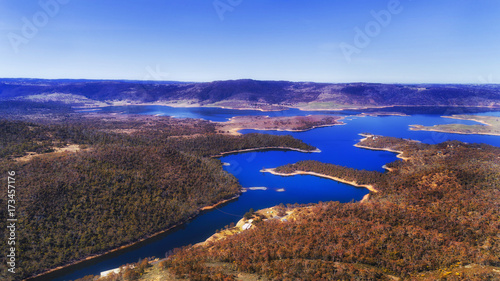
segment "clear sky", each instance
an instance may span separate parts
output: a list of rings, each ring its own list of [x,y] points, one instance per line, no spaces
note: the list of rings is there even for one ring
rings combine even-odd
[[[0,0],[0,77],[116,79],[193,81],[206,81],[248,78],[254,79],[327,82],[438,83],[500,83],[500,0],[230,0]]]

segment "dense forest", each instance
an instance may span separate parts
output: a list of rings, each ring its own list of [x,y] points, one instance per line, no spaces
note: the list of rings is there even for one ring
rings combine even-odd
[[[235,177],[223,171],[220,161],[210,156],[240,149],[266,147],[286,147],[308,149],[315,148],[291,137],[254,134],[239,136],[218,135],[215,126],[208,121],[149,116],[79,115],[60,115],[57,119],[44,118],[25,121],[0,120],[0,171],[2,181],[6,183],[7,171],[16,171],[16,212],[18,220],[18,272],[15,276],[24,278],[59,266],[133,242],[183,222],[197,214],[201,208],[235,196],[240,193],[240,186]],[[4,255],[0,260],[0,279],[9,281],[12,275],[6,275],[6,263]],[[78,148],[72,151],[57,150],[70,146]],[[6,214],[4,209],[0,214],[0,219],[5,221]],[[6,194],[7,185],[1,185],[1,193]],[[0,204],[6,206],[5,198],[1,197]],[[5,237],[6,231],[2,228],[0,236]]]
[[[257,223],[252,229],[202,247],[189,247],[179,250],[160,264],[165,271],[178,277],[193,280],[234,280],[237,275],[246,274],[273,280],[395,280],[399,278],[415,280],[500,280],[500,200],[500,149],[485,144],[467,144],[456,141],[445,142],[437,145],[426,145],[394,138],[371,136],[360,143],[366,147],[385,148],[404,151],[407,160],[399,160],[391,165],[392,170],[384,173],[360,171],[312,161],[308,161],[277,168],[283,172],[291,172],[304,169],[352,180],[363,180],[374,185],[380,192],[372,194],[368,201],[347,203],[329,202],[311,206],[294,208],[294,218],[287,221],[272,220]]]

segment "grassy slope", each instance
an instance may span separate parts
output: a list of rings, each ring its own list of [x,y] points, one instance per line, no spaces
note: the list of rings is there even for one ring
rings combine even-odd
[[[483,125],[476,125],[454,124],[449,124],[429,126],[415,125],[412,126],[411,130],[418,130],[435,131],[448,133],[469,134],[500,135],[500,117],[490,116],[461,115],[454,115],[448,118],[463,120],[468,120],[475,121],[485,124]]]

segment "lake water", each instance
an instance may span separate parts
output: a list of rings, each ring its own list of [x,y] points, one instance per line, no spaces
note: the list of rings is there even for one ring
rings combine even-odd
[[[145,106],[115,106],[103,107],[98,109],[86,110],[84,111],[96,112],[111,113],[132,114],[149,115],[170,116],[180,118],[195,118],[221,122],[225,121],[234,116],[246,116],[250,115],[267,116],[304,116],[312,114],[318,114],[318,112],[303,111],[296,109],[291,109],[283,111],[270,111],[248,110],[240,110],[219,108],[203,107],[195,107],[181,108],[156,105],[147,105]],[[326,113],[332,113],[330,112],[326,111]]]
[[[103,271],[115,268],[127,263],[137,262],[141,258],[154,256],[163,258],[166,252],[174,248],[203,241],[219,229],[232,222],[236,223],[250,208],[260,209],[284,203],[316,203],[320,201],[338,201],[343,202],[358,201],[369,191],[330,180],[304,175],[289,177],[282,177],[260,172],[261,168],[270,168],[303,160],[314,160],[341,165],[358,169],[374,170],[384,172],[382,166],[397,159],[394,153],[357,148],[352,146],[361,139],[360,133],[367,132],[381,135],[414,139],[433,144],[449,140],[458,140],[466,142],[480,142],[500,147],[500,136],[464,135],[409,130],[409,125],[415,124],[428,125],[456,123],[467,124],[477,124],[477,122],[447,119],[433,114],[418,114],[410,116],[358,117],[348,117],[343,121],[347,124],[320,128],[304,132],[297,133],[270,131],[261,131],[264,133],[280,135],[289,134],[319,148],[322,153],[303,153],[291,151],[271,151],[234,154],[220,158],[221,162],[230,163],[223,168],[237,177],[243,187],[266,187],[266,190],[247,190],[236,200],[200,215],[190,222],[174,230],[129,248],[43,277],[37,280],[71,280],[91,274],[96,275]],[[318,114],[329,114],[333,112],[307,112],[296,110],[277,112],[243,111],[210,108],[166,109],[162,111],[161,106],[146,107],[106,108],[102,111],[112,111],[125,113],[174,115],[180,117],[193,117],[216,121],[223,121],[233,116],[242,115],[261,115],[284,116]],[[260,132],[252,130],[245,130],[241,133]]]

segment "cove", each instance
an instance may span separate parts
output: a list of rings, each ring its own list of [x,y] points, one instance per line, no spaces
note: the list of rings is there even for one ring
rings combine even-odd
[[[438,115],[421,114],[409,116],[360,117],[347,117],[344,121],[346,125],[319,128],[304,132],[290,133],[291,132],[263,131],[263,133],[280,135],[289,134],[319,148],[322,153],[303,153],[291,151],[267,151],[233,154],[220,158],[222,162],[230,164],[223,169],[236,176],[243,188],[258,187],[266,187],[266,190],[247,190],[238,199],[201,214],[191,221],[169,232],[129,248],[40,277],[35,280],[73,280],[90,274],[97,275],[103,271],[118,267],[124,264],[135,262],[145,257],[155,256],[161,258],[171,249],[203,241],[210,236],[218,229],[237,221],[251,208],[260,209],[280,204],[309,203],[316,203],[320,201],[338,201],[342,202],[359,201],[368,191],[363,188],[358,188],[326,179],[304,175],[288,177],[282,177],[260,172],[261,168],[273,168],[278,166],[303,160],[314,160],[341,165],[358,169],[374,170],[384,172],[382,166],[397,159],[394,153],[382,151],[374,151],[353,147],[361,138],[358,133],[368,132],[375,134],[412,139],[432,144],[448,140],[486,143],[500,147],[500,136],[448,134],[424,131],[410,131],[409,125],[414,124],[429,125],[454,123],[475,124],[475,122],[442,118]],[[245,130],[241,133],[258,132],[253,130]],[[208,121],[213,116],[205,116]]]

